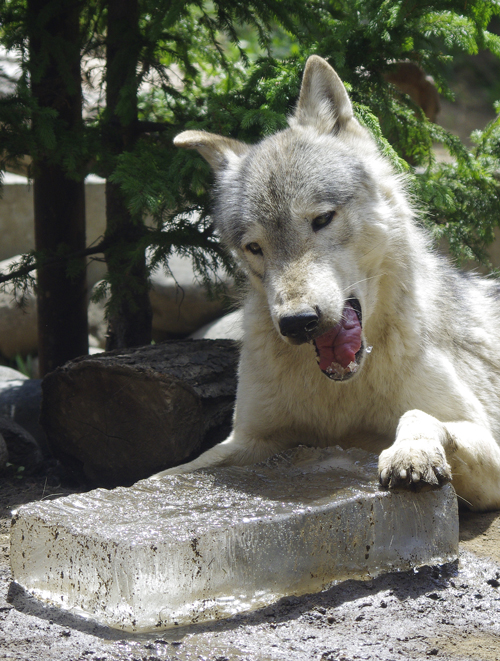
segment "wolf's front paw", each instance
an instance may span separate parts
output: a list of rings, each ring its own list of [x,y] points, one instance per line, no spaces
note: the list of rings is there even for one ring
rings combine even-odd
[[[379,458],[379,479],[382,486],[391,489],[405,488],[417,491],[439,487],[451,480],[451,472],[443,448],[434,442],[420,439],[408,441],[398,441],[390,448],[382,452]]]
[[[447,482],[451,481],[451,470],[446,458],[444,447],[449,444],[448,433],[444,425],[435,418],[419,410],[413,410],[405,413],[401,418],[398,427],[394,444],[382,452],[379,458],[379,479],[382,486],[391,489],[405,488],[418,491],[441,486]]]

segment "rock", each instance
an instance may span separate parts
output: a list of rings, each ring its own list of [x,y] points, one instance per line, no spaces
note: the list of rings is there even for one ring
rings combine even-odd
[[[4,439],[0,433],[0,474],[6,467],[6,465],[9,460],[9,455],[6,443]]]
[[[101,300],[97,302],[90,301],[88,309],[89,341],[89,347],[98,347],[104,350],[106,345],[107,323],[105,317],[105,310],[106,300]]]
[[[37,350],[37,326],[36,295],[31,287],[25,297],[25,303],[23,307],[19,306],[14,297],[14,286],[8,282],[5,291],[0,291],[0,354],[8,358],[13,358],[16,354],[26,355]],[[17,257],[0,262],[0,273],[8,273],[10,264],[19,259]]]
[[[27,295],[24,307],[20,307],[14,297],[14,291],[12,285],[7,285],[6,292],[0,292],[0,355],[10,358],[20,355],[25,356],[36,352],[38,347],[37,314],[37,306],[35,293],[30,289]],[[105,345],[106,323],[104,317],[104,302],[90,303],[88,312],[90,337],[89,342],[90,346],[97,345],[103,349]],[[0,273],[8,272],[9,265],[20,258],[18,256],[0,263]]]
[[[38,444],[31,434],[11,419],[5,416],[0,416],[0,432],[5,442],[8,452],[9,462],[17,466],[23,466],[25,469],[25,474],[30,474],[36,471],[41,465],[43,461],[43,456]]]
[[[72,361],[48,374],[42,383],[43,397],[40,419],[54,456],[72,473],[74,479],[104,486],[130,485],[137,480],[187,460],[192,454],[223,440],[230,433],[236,388],[237,348],[232,341],[187,340],[170,342],[131,349],[113,351]]]
[[[219,299],[211,298],[205,286],[196,280],[190,258],[173,255],[169,262],[172,274],[162,270],[152,273],[150,297],[153,310],[153,336],[156,341],[186,337],[204,325],[220,317],[224,312],[224,303]],[[24,356],[37,351],[37,314],[36,297],[32,289],[27,293],[24,309],[15,302],[12,285],[7,285],[6,292],[0,292],[0,354],[10,359],[19,354]],[[91,302],[88,309],[89,327],[89,345],[95,347],[105,349],[107,326],[105,315],[106,300],[97,303]],[[9,266],[18,256],[0,263],[0,273],[8,272]]]
[[[162,271],[157,271],[152,274],[150,298],[153,310],[153,331],[155,339],[159,340],[185,337],[192,333],[205,324],[221,316],[224,312],[224,303],[218,299],[211,299],[205,286],[196,280],[190,258],[175,255],[170,258],[169,263],[172,274]]]
[[[12,368],[5,366],[0,365],[0,383],[4,381],[8,381],[17,380],[22,381],[28,379],[26,375]]]
[[[210,297],[205,286],[196,280],[190,258],[174,255],[168,260],[172,273],[162,270],[155,271],[151,276],[151,284],[150,297],[153,313],[152,327],[154,340],[183,339],[206,324],[221,317],[226,307],[222,300]],[[92,338],[91,345],[104,348],[106,343],[107,323],[105,317],[105,298],[97,303],[91,302],[89,306],[89,332]],[[211,335],[206,339],[232,339],[232,335]]]
[[[45,434],[39,422],[41,399],[41,379],[24,379],[5,381],[0,381],[0,415],[7,417],[17,423],[33,436],[41,449],[44,456],[49,457],[51,453],[48,446]]]
[[[241,341],[243,336],[243,314],[242,310],[236,310],[216,320],[205,325],[190,336],[193,339],[231,339],[237,341]]]

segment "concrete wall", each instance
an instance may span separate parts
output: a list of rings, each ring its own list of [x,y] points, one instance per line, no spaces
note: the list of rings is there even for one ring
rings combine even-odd
[[[4,179],[0,201],[0,261],[22,254],[34,248],[33,188],[25,177],[7,173]],[[105,228],[105,187],[104,180],[96,177],[87,177],[86,189],[87,246],[95,242],[103,235]],[[90,287],[103,277],[105,270],[105,265],[91,260],[88,269],[88,282]]]

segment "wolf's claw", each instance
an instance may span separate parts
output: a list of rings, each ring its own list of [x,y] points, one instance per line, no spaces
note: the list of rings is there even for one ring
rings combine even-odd
[[[422,491],[441,487],[446,483],[451,481],[451,475],[447,467],[438,466],[431,463],[430,458],[425,462],[420,462],[419,468],[411,464],[406,469],[401,466],[402,460],[398,461],[390,467],[381,468],[379,475],[379,481],[381,486],[392,490],[401,489],[407,489],[413,491]]]

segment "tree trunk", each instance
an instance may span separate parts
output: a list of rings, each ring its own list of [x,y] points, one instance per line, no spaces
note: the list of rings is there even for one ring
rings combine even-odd
[[[27,18],[30,43],[30,72],[32,93],[41,111],[33,117],[33,131],[38,147],[33,161],[34,185],[35,246],[37,251],[48,257],[64,251],[77,252],[85,249],[85,194],[83,174],[78,178],[69,175],[62,161],[72,148],[78,153],[78,143],[82,134],[82,99],[80,65],[79,3],[74,0],[27,0]],[[86,262],[83,258],[73,262],[69,276],[67,264],[41,266],[37,274],[38,343],[41,376],[70,360],[88,352]],[[57,115],[50,128],[42,113],[47,110],[56,111]],[[47,133],[56,127],[57,144],[48,146]]]
[[[111,290],[111,299],[108,311],[108,333],[107,350],[144,345],[151,342],[152,309],[149,299],[149,282],[144,249],[139,246],[145,230],[142,216],[132,216],[127,207],[120,186],[108,180],[106,184],[106,205],[107,225],[106,234],[110,247],[105,253]],[[134,147],[137,131],[137,69],[140,51],[139,13],[137,0],[108,0],[106,90],[106,120],[104,135],[109,156],[108,175],[113,171],[118,156]]]
[[[189,340],[168,342],[124,351],[119,351],[78,359],[49,374],[42,383],[41,423],[53,452],[73,474],[75,478],[108,487],[127,485],[161,470],[187,461],[225,438],[230,433],[235,396],[238,353],[236,342],[227,340]]]

